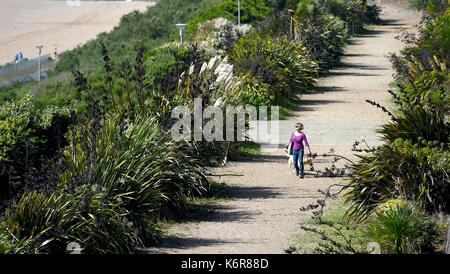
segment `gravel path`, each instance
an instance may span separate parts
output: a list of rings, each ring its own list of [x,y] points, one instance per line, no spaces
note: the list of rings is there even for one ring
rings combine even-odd
[[[167,233],[172,236],[165,240],[161,247],[148,249],[149,253],[241,253],[283,253],[292,241],[298,229],[298,224],[310,218],[310,213],[300,212],[299,208],[307,205],[321,196],[318,190],[343,180],[336,178],[315,178],[308,172],[303,180],[287,172],[287,160],[280,148],[277,152],[266,153],[249,161],[229,163],[226,167],[215,169],[216,174],[235,174],[235,176],[220,176],[218,180],[232,186],[231,198],[218,204],[206,219],[188,221],[172,225]],[[401,27],[413,30],[420,17],[417,13],[392,5],[384,4],[384,17],[386,24],[376,27],[369,33],[353,39],[351,45],[346,48],[342,67],[330,72],[330,76],[319,80],[319,92],[303,96],[301,103],[288,121],[283,121],[280,133],[281,143],[287,142],[295,122],[302,122],[313,152],[326,153],[331,147],[339,154],[354,158],[351,148],[352,143],[361,136],[366,136],[369,143],[373,145],[380,143],[374,131],[378,125],[389,120],[386,114],[366,103],[365,98],[390,106],[390,96],[387,92],[388,86],[392,79],[392,68],[386,56],[389,52],[397,52],[404,46],[396,38],[396,28]],[[321,163],[314,163],[315,169],[329,166],[325,158]]]

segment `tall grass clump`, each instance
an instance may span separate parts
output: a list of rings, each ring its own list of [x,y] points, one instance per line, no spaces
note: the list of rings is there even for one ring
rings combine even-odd
[[[238,74],[249,74],[260,82],[269,85],[270,97],[271,103],[282,103],[287,100],[293,99],[296,95],[311,91],[316,81],[317,73],[317,66],[315,62],[310,60],[309,52],[303,44],[290,41],[284,37],[277,38],[265,37],[258,34],[248,34],[236,44],[230,56],[230,58]]]
[[[344,22],[340,19],[326,12],[322,6],[314,1],[303,0],[299,2],[295,11],[293,28],[294,38],[295,41],[301,41],[304,45],[308,45],[313,59],[319,63],[321,69],[325,70],[338,64],[346,37],[346,28]]]
[[[439,229],[436,222],[426,214],[416,207],[410,202],[405,202],[401,201],[391,201],[385,204],[381,209],[377,211],[371,219],[368,227],[366,233],[369,238],[379,244],[383,253],[390,254],[412,254],[429,253],[434,252],[436,247],[440,241]]]
[[[74,129],[71,134],[70,144],[65,150],[66,170],[62,175],[62,180],[56,191],[40,193],[32,192],[27,193],[17,202],[8,207],[2,219],[9,234],[10,243],[18,249],[25,248],[26,252],[51,253],[66,252],[66,245],[73,241],[80,245],[84,253],[130,253],[135,247],[155,243],[159,238],[159,229],[155,223],[162,218],[180,214],[186,204],[186,198],[205,193],[208,188],[208,181],[201,171],[195,159],[184,153],[181,144],[174,143],[160,129],[155,120],[141,118],[126,126],[113,119],[106,119],[103,126],[96,132],[90,127],[86,131],[82,128]]]

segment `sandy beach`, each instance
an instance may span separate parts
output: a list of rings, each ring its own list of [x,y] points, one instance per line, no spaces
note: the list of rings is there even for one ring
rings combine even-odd
[[[21,50],[25,58],[36,58],[38,53],[35,45],[43,44],[42,54],[50,54],[54,58],[55,47],[58,53],[71,49],[96,37],[99,33],[112,30],[119,23],[122,16],[135,10],[143,11],[155,3],[140,1],[81,1],[79,6],[70,5],[70,1],[61,0],[57,1],[41,0],[0,0],[0,65],[13,62],[16,54]]]

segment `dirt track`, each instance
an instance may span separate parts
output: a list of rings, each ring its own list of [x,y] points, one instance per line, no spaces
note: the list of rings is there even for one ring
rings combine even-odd
[[[343,179],[329,178],[315,178],[308,172],[304,180],[287,173],[287,159],[279,149],[277,152],[265,154],[246,162],[231,162],[227,167],[214,170],[218,174],[236,174],[236,176],[221,176],[220,181],[232,186],[231,199],[220,203],[207,219],[193,220],[171,226],[169,230],[171,237],[166,240],[161,247],[148,249],[149,253],[280,253],[291,244],[298,229],[298,224],[310,218],[310,214],[299,211],[300,207],[305,206],[322,196],[317,191],[335,183],[339,183]],[[282,143],[286,142],[295,122],[303,122],[313,152],[326,153],[332,147],[339,154],[354,158],[350,145],[360,136],[366,135],[371,145],[377,144],[375,129],[381,123],[388,121],[386,114],[366,103],[365,98],[390,106],[390,96],[387,92],[388,86],[392,79],[392,68],[386,56],[389,52],[397,52],[404,46],[396,38],[396,28],[403,27],[411,29],[420,19],[419,15],[412,11],[390,5],[384,5],[384,18],[386,23],[376,27],[367,34],[353,39],[351,45],[346,48],[343,67],[332,71],[329,77],[323,78],[319,83],[320,92],[303,96],[301,104],[280,133]],[[320,169],[331,164],[318,163],[314,166]]]
[[[50,53],[52,57],[56,46],[58,53],[71,49],[96,37],[99,33],[112,30],[114,26],[118,25],[122,16],[134,10],[143,11],[155,3],[149,2],[120,2],[102,1],[88,2],[82,1],[80,6],[69,6],[65,0],[54,1],[44,0],[0,0],[0,65],[13,61],[16,54],[21,50],[25,58],[33,58],[37,57],[36,45],[41,44],[45,46],[42,51],[43,55]]]

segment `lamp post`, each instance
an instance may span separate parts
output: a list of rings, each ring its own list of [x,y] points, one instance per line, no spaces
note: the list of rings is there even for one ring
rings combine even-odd
[[[176,27],[179,28],[180,32],[180,43],[182,46],[183,42],[183,30],[186,28],[187,24],[176,24]]]
[[[240,26],[240,0],[238,0],[238,26]]]
[[[38,49],[38,56],[39,54],[38,59],[38,80],[40,83],[41,69],[41,60],[40,55],[41,57],[41,51],[43,47],[42,45],[39,45],[35,47]]]

